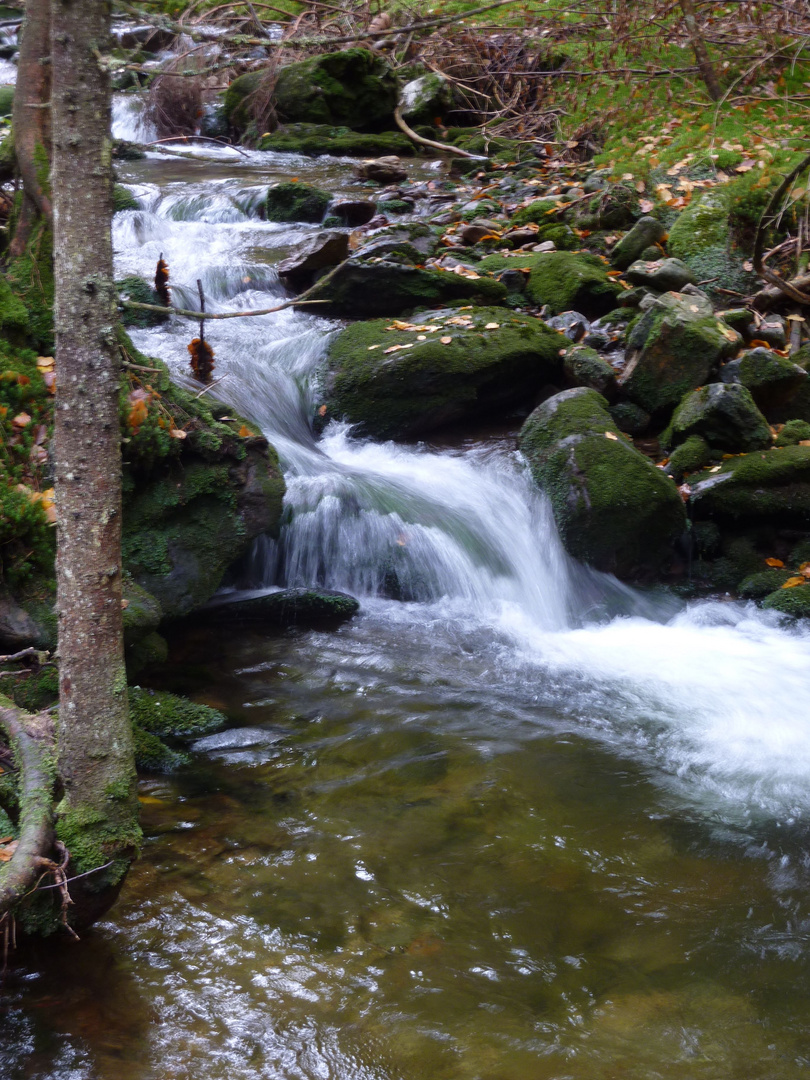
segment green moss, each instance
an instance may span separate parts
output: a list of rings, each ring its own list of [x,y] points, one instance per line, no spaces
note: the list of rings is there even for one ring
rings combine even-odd
[[[518,210],[511,216],[510,223],[515,226],[531,223],[541,224],[554,223],[547,212],[556,210],[559,206],[558,200],[537,199]]]
[[[0,117],[5,118],[10,118],[12,113],[14,93],[14,86],[2,85],[0,88]]]
[[[7,337],[11,341],[15,341],[22,345],[28,322],[28,313],[23,303],[13,292],[9,284],[4,277],[0,275],[0,335]]]
[[[706,440],[699,435],[691,435],[679,446],[672,452],[665,472],[679,482],[688,474],[700,470],[713,459],[713,453]]]
[[[56,703],[59,697],[59,689],[58,672],[55,664],[44,668],[13,683],[10,692],[15,704],[30,712],[37,712],[47,708]]]
[[[134,820],[127,826],[115,827],[105,813],[81,803],[73,807],[64,800],[57,808],[57,836],[65,845],[71,856],[71,867],[78,873],[95,870],[111,861],[111,865],[91,875],[85,887],[96,891],[102,891],[116,886],[127,873],[131,860],[115,853],[128,850],[134,854],[138,851],[142,838],[141,831]],[[118,799],[109,799],[113,804]]]
[[[138,687],[132,687],[128,690],[131,721],[145,732],[164,738],[168,737],[190,741],[222,728],[227,724],[227,718],[219,711],[167,692],[150,690]]]
[[[114,282],[121,300],[130,300],[140,303],[159,305],[161,301],[159,296],[151,285],[141,278],[136,276],[129,276]],[[159,312],[148,311],[126,307],[122,307],[120,311],[121,321],[126,328],[143,328],[156,326],[165,323],[170,317],[169,311]]]
[[[480,262],[480,267],[490,272],[508,268],[515,269],[528,268],[530,273],[527,285],[527,294],[537,305],[548,305],[554,315],[569,310],[577,310],[589,317],[603,315],[617,306],[617,298],[622,288],[607,276],[608,266],[599,256],[569,252],[556,251],[527,255],[525,260],[499,255],[488,256]]]
[[[290,181],[277,184],[268,190],[266,201],[266,213],[268,220],[280,222],[304,222],[319,223],[323,218],[326,210],[332,200],[332,196],[327,192],[303,183]]]
[[[134,195],[124,186],[116,184],[113,189],[113,212],[117,213],[122,211],[135,210],[139,208],[138,202]]]
[[[781,526],[810,526],[810,447],[791,446],[752,453],[727,460],[719,472],[694,486],[691,502],[696,516],[737,521],[761,522]]]
[[[10,262],[6,272],[6,280],[15,296],[23,303],[28,314],[27,337],[26,344],[46,355],[52,355],[54,350],[53,321],[54,282],[53,275],[53,243],[51,231],[40,223],[34,230],[24,253]]]
[[[414,209],[412,204],[398,199],[390,199],[381,201],[377,203],[377,209],[380,213],[397,215],[411,213]]]
[[[133,723],[133,738],[136,768],[140,771],[163,773],[172,773],[189,761],[187,754],[170,748],[158,737]]]
[[[810,585],[807,584],[788,589],[780,589],[766,597],[762,604],[763,608],[776,611],[789,616],[803,619],[810,618]]]
[[[349,48],[339,52],[322,54],[284,67],[277,74],[274,92],[274,106],[281,121],[342,125],[359,130],[374,130],[393,125],[393,111],[397,104],[398,90],[397,79],[385,59],[367,49]]]
[[[396,437],[445,425],[460,417],[494,412],[524,402],[528,405],[537,389],[560,372],[560,350],[566,340],[536,319],[495,308],[478,308],[458,314],[445,310],[414,325],[438,326],[437,331],[424,333],[425,341],[418,341],[417,331],[389,332],[387,319],[353,324],[331,341],[328,363],[334,375],[329,396],[329,412],[359,424],[364,432],[379,438]],[[413,346],[387,355],[382,350],[397,344]],[[451,337],[449,344],[441,344],[441,337]],[[498,328],[485,329],[490,322]]]
[[[156,665],[164,664],[168,658],[168,645],[165,639],[158,633],[153,631],[147,634],[126,650],[126,669],[128,678],[133,678],[146,668]]]
[[[314,157],[325,155],[358,157],[411,156],[416,152],[414,145],[408,137],[399,132],[361,133],[353,131],[347,127],[322,124],[287,124],[271,134],[262,136],[258,144],[258,149],[280,153],[296,153]]]
[[[760,570],[744,578],[738,588],[739,595],[744,598],[757,600],[762,599],[776,590],[781,589],[782,585],[792,576],[790,571],[770,568],[766,570]]]

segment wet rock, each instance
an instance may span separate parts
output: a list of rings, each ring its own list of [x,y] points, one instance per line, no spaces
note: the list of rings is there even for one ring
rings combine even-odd
[[[530,270],[527,286],[527,294],[537,305],[548,305],[552,314],[575,310],[590,318],[602,315],[616,307],[620,286],[608,277],[606,266],[598,256],[561,251],[528,255],[519,265]],[[482,269],[492,271],[515,267],[516,260],[507,256],[492,255],[484,258],[478,266]]]
[[[672,545],[686,529],[686,514],[675,484],[629,443],[614,424],[604,398],[591,389],[575,388],[553,396],[533,411],[520,432],[520,447],[528,460],[535,480],[548,493],[563,544],[571,555],[596,568],[628,579],[659,571],[672,557]]]
[[[771,527],[796,527],[807,528],[810,524],[810,447],[798,445],[755,452],[725,461],[718,472],[694,484],[690,501],[696,519],[733,523],[765,524]]]
[[[715,383],[704,386],[685,395],[673,416],[671,426],[674,442],[680,442],[692,435],[701,435],[712,447],[731,453],[742,453],[770,447],[772,442],[770,429],[765,418],[759,411],[749,391],[742,385]]]
[[[634,261],[626,271],[626,280],[632,284],[645,287],[660,292],[679,291],[686,285],[695,283],[696,279],[692,271],[680,260],[672,258],[660,259],[653,261]]]
[[[626,396],[652,415],[678,403],[684,393],[706,383],[711,373],[721,361],[734,354],[741,343],[740,335],[714,316],[711,304],[702,297],[673,293],[667,293],[656,299],[633,328],[629,336],[626,366],[618,381]]]
[[[787,343],[787,324],[785,319],[778,315],[771,314],[758,323],[748,322],[744,331],[747,340],[759,340],[776,349],[784,349]]]
[[[495,223],[484,221],[477,221],[470,224],[464,225],[460,230],[458,235],[464,244],[472,246],[489,236],[494,235],[500,236],[500,226]]]
[[[574,311],[568,311],[558,315],[554,316],[547,319],[547,324],[552,328],[560,331],[571,341],[576,343],[582,340],[590,328],[590,323],[581,313]]]
[[[722,368],[720,373],[723,383],[739,383],[747,388],[760,409],[767,415],[786,406],[807,382],[807,372],[800,366],[764,347],[758,347],[731,361]]]
[[[715,456],[706,440],[699,435],[691,435],[672,452],[665,468],[666,473],[679,483],[683,480],[684,476],[703,469]]]
[[[317,272],[326,268],[335,266],[348,257],[349,251],[349,241],[347,233],[325,230],[295,246],[291,251],[289,256],[277,265],[277,272],[282,282],[294,291],[301,292],[313,284]]]
[[[44,630],[26,610],[3,588],[0,592],[0,650],[10,653],[32,646],[42,645],[46,636]]]
[[[810,619],[810,585],[805,584],[794,588],[786,589],[780,589],[766,597],[762,604],[763,608],[776,611],[793,618],[804,619]]]
[[[569,382],[577,386],[590,387],[610,400],[615,395],[616,385],[616,376],[612,366],[594,350],[585,346],[573,346],[566,351],[563,363],[564,372]]]
[[[368,158],[394,154],[401,156],[413,156],[415,145],[401,132],[387,131],[374,133],[354,131],[347,127],[323,124],[288,123],[274,132],[262,136],[258,144],[259,150],[281,153],[295,153],[313,157],[328,155]]]
[[[611,253],[610,260],[613,266],[620,270],[625,270],[640,257],[647,247],[661,242],[666,235],[666,230],[663,224],[653,217],[641,217],[625,236],[616,244]]]
[[[497,415],[515,407],[530,408],[540,388],[560,377],[560,350],[567,340],[535,318],[492,307],[459,311],[452,309],[421,315],[413,323],[393,332],[386,320],[353,324],[332,340],[328,360],[330,372],[325,388],[329,416],[348,418],[364,434],[380,439],[411,437],[447,426],[460,420],[485,415]]]
[[[294,222],[317,223],[321,222],[332,199],[331,193],[303,183],[290,181],[277,184],[268,189],[265,205],[267,219],[276,222]]]
[[[462,299],[480,303],[501,303],[508,293],[503,284],[488,277],[472,277],[435,269],[421,269],[387,260],[371,263],[353,258],[341,264],[323,280],[316,283],[308,299],[325,301],[319,305],[319,312],[329,317],[344,317],[361,318],[398,315],[413,309]]]
[[[282,123],[295,122],[340,125],[359,130],[379,130],[393,125],[393,113],[398,101],[398,86],[396,77],[386,60],[377,53],[361,48],[349,48],[338,52],[326,53],[285,66],[276,75],[273,93],[273,106]],[[241,80],[237,79],[229,88],[225,99],[227,108],[229,96]]]
[[[334,203],[329,208],[330,213],[339,218],[344,225],[350,228],[356,228],[368,224],[376,214],[376,207],[373,202],[365,200],[347,200]]]
[[[361,162],[354,171],[359,179],[373,181],[382,185],[394,184],[399,183],[407,179],[407,172],[402,165],[398,156],[389,155],[378,158]]]
[[[235,598],[213,604],[199,613],[200,617],[206,617],[218,622],[230,622],[259,624],[283,628],[296,626],[304,628],[342,622],[354,616],[361,607],[355,597],[340,592],[325,590],[297,588],[266,593],[254,596],[244,597],[237,594]]]
[[[619,430],[632,436],[641,436],[648,430],[651,420],[650,415],[638,406],[630,402],[621,402],[610,407],[609,413]]]

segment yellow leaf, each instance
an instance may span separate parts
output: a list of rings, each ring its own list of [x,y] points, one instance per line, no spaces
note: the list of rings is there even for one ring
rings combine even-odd
[[[378,344],[375,344],[368,347],[368,351],[372,351],[380,348],[382,346]]]
[[[795,587],[801,585],[805,583],[804,577],[800,576],[795,576],[788,579],[781,587],[782,589]]]
[[[784,568],[784,562],[776,558],[770,557],[765,560],[766,564],[770,567],[775,568]]]
[[[607,439],[614,441],[618,441],[618,436],[610,431],[606,431],[604,434]]]
[[[496,322],[490,322],[486,324],[485,329],[490,330],[494,329],[498,329],[500,325]]]
[[[249,437],[255,434],[250,428],[245,425],[241,425],[238,434],[241,437]]]
[[[441,343],[447,345],[445,344],[450,344],[452,341],[452,337],[448,336],[445,336],[440,339]]]

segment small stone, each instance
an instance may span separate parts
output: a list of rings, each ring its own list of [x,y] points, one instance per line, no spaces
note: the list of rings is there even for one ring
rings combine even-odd
[[[630,284],[642,286],[661,292],[677,292],[682,290],[685,285],[695,284],[696,278],[692,271],[681,261],[673,258],[667,258],[654,261],[635,261],[626,271],[625,275]]]
[[[355,173],[359,179],[368,180],[384,185],[398,183],[407,179],[407,171],[403,168],[400,158],[394,155],[388,155],[382,157],[361,162],[356,168]]]
[[[642,217],[613,249],[610,259],[613,266],[622,270],[626,269],[636,260],[646,248],[661,241],[666,234],[666,230],[662,223],[651,217]]]

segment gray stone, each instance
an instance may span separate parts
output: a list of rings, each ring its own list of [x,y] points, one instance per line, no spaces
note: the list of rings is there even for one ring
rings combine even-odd
[[[400,158],[394,155],[390,155],[361,162],[355,169],[356,174],[360,179],[373,181],[383,185],[399,183],[407,179],[407,171],[402,165]]]
[[[292,247],[289,256],[277,265],[278,274],[283,283],[295,291],[303,291],[314,283],[317,271],[337,265],[349,256],[349,244],[348,235],[344,232],[324,230]]]
[[[763,347],[759,347],[745,353],[722,368],[720,374],[723,383],[739,383],[748,389],[757,405],[766,415],[785,406],[807,383],[807,373],[803,368],[787,359]]]
[[[646,248],[662,241],[667,232],[664,225],[656,219],[651,217],[641,217],[625,236],[614,247],[610,257],[611,264],[618,269],[625,270],[638,259]]]
[[[738,453],[769,448],[772,444],[771,433],[766,419],[759,411],[749,391],[743,386],[736,384],[713,383],[693,391],[686,395],[673,415],[671,427],[674,441],[681,442],[693,435],[701,435],[712,447],[731,453]]]
[[[646,287],[659,292],[680,291],[684,286],[695,283],[697,279],[691,270],[682,261],[672,258],[660,258],[654,261],[635,261],[626,271],[625,277],[632,284]]]

